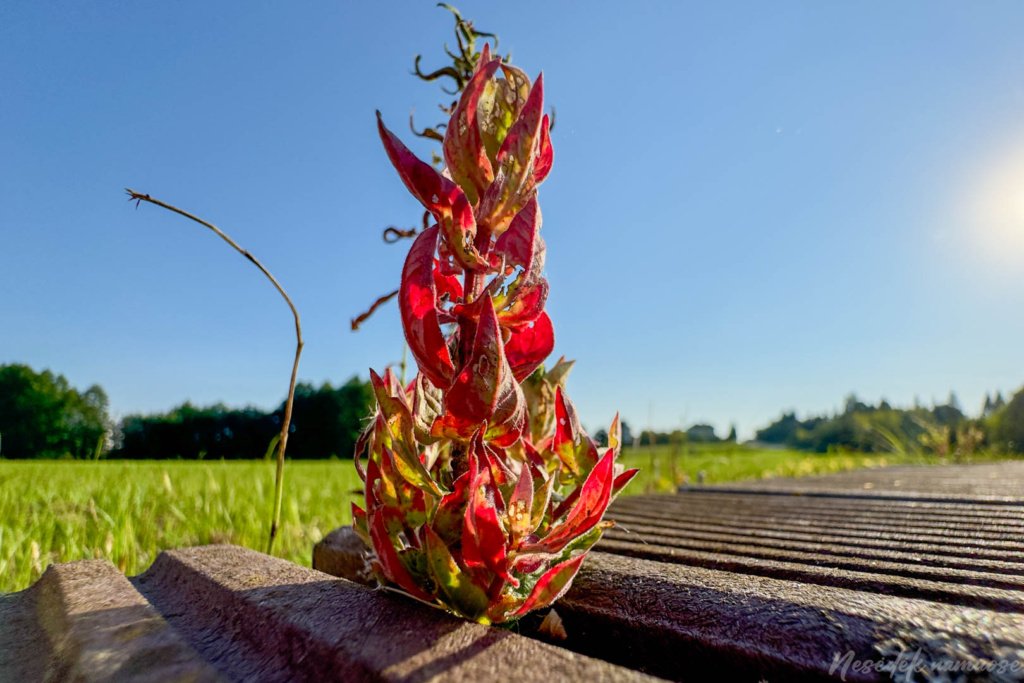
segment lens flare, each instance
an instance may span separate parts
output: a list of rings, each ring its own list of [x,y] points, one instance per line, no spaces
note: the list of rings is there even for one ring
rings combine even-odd
[[[988,162],[979,166],[979,170],[972,179],[973,189],[969,196],[964,224],[968,232],[970,242],[989,264],[1010,268],[1024,272],[1024,143],[999,150]]]

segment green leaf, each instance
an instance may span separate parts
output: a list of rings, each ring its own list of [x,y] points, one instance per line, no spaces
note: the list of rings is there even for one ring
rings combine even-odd
[[[477,619],[486,612],[489,601],[486,593],[482,588],[473,583],[468,573],[460,567],[441,538],[428,526],[424,528],[424,534],[429,572],[449,605],[468,618]]]
[[[506,78],[489,80],[480,98],[478,112],[481,137],[490,161],[494,163],[499,150],[511,127],[518,117],[529,95],[531,84],[525,72],[511,65],[503,64],[501,68]]]
[[[585,553],[553,567],[539,579],[530,595],[516,613],[516,616],[522,616],[533,610],[548,606],[562,596],[569,588],[573,579],[586,556]]]

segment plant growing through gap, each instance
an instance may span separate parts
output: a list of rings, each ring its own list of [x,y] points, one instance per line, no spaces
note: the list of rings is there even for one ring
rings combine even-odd
[[[609,430],[608,447],[600,450],[582,429],[564,387],[572,363],[561,359],[548,371],[542,365],[554,347],[553,324],[544,309],[548,293],[537,189],[553,167],[549,117],[543,114],[543,77],[532,83],[524,72],[492,54],[486,44],[479,55],[471,54],[472,70],[452,111],[442,141],[445,166],[443,173],[414,156],[378,117],[378,131],[389,158],[409,191],[420,201],[434,222],[416,235],[406,258],[397,295],[405,338],[420,371],[407,386],[388,368],[382,376],[370,370],[377,409],[356,447],[356,466],[364,485],[364,507],[353,504],[353,528],[374,551],[373,568],[379,580],[418,599],[482,623],[502,623],[551,604],[567,590],[590,548],[612,522],[603,520],[608,504],[637,473],[615,463],[622,445],[618,416]]]

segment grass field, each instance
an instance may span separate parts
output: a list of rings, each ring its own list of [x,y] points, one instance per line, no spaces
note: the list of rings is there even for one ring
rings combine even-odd
[[[105,557],[129,575],[145,570],[161,549],[208,543],[232,543],[264,550],[270,507],[274,467],[268,462],[122,461],[102,462],[0,461],[0,593],[24,589],[37,579],[49,563]],[[687,451],[662,447],[625,453],[625,463],[642,469],[626,493],[671,490],[685,479],[694,482],[701,471],[707,483],[753,478],[806,475],[888,464],[936,462],[920,456],[818,455],[788,451],[753,450],[733,445]],[[289,462],[281,530],[274,554],[308,566],[313,545],[332,529],[350,521],[349,508],[359,484],[351,461]]]

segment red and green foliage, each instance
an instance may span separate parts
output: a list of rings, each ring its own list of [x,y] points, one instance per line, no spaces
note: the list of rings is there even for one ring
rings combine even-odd
[[[365,508],[353,506],[354,528],[374,550],[377,578],[423,600],[485,624],[505,622],[551,604],[567,590],[588,551],[612,522],[602,520],[608,504],[635,474],[614,463],[620,451],[618,420],[612,423],[608,449],[599,449],[582,429],[563,386],[571,364],[561,359],[547,372],[542,365],[554,347],[553,324],[544,309],[549,286],[542,274],[545,252],[536,190],[551,170],[553,156],[547,116],[543,114],[543,76],[532,83],[524,72],[492,56],[486,46],[447,124],[443,145],[444,173],[415,157],[378,117],[379,133],[389,157],[409,191],[421,202],[436,223],[417,235],[405,261],[398,296],[404,334],[420,372],[406,387],[391,371],[371,374],[377,405],[375,416],[356,448],[357,467],[365,484]],[[358,462],[366,454],[365,470]]]

